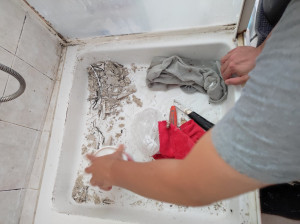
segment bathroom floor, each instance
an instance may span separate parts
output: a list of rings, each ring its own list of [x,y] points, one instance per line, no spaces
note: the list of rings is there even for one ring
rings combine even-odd
[[[35,163],[36,156],[42,156],[45,150],[39,147],[39,142],[44,141],[50,130],[42,135],[42,132],[55,81],[62,48],[59,39],[54,35],[52,35],[44,25],[29,8],[17,1],[13,0],[11,1],[0,1],[0,25],[1,29],[0,38],[0,63],[5,65],[14,69],[22,75],[26,81],[27,86],[23,95],[16,99],[10,102],[0,104],[0,161],[1,165],[0,174],[0,224],[28,223],[26,219],[31,220],[36,206],[23,207],[24,202],[31,200],[34,205],[38,198],[40,178],[42,170],[40,167],[43,161],[43,157]],[[16,91],[18,87],[17,81],[6,73],[0,71],[0,97],[5,96]]]

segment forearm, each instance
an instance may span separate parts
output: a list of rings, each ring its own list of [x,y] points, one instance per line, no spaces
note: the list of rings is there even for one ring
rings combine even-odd
[[[221,158],[213,147],[211,140],[211,133],[207,132],[197,143],[187,157],[183,160],[161,160],[145,163],[141,163],[121,161],[116,161],[111,168],[111,181],[112,185],[116,185],[127,189],[146,197],[177,204],[193,206],[200,206],[209,204],[213,202],[255,189],[256,187],[261,186],[260,183],[239,173],[232,168]],[[226,189],[222,188],[226,185]]]
[[[182,174],[183,167],[184,165],[182,160],[165,159],[156,161],[144,163],[131,162],[117,161],[113,164],[111,172],[112,180],[113,185],[123,187],[143,196],[167,202],[184,205],[194,205],[193,198],[189,197],[191,188],[189,188],[188,184],[183,184],[187,181],[185,175]]]
[[[234,196],[254,189],[263,185],[257,181],[239,173],[227,164],[218,154],[212,143],[210,130],[199,140],[185,159],[181,160],[167,159],[144,163],[135,162],[122,160],[122,146],[114,154],[101,157],[96,157],[90,154],[88,157],[92,163],[85,171],[92,174],[91,184],[96,185],[105,190],[109,190],[112,185],[122,187],[149,198],[172,203],[191,206],[200,206],[209,204],[213,202]]]

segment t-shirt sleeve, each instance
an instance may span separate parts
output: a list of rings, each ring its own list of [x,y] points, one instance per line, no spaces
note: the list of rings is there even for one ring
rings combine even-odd
[[[250,78],[243,90],[240,98],[236,104],[212,130],[212,140],[215,147],[219,154],[228,164],[241,173],[265,183],[282,183],[300,179],[300,12],[300,0],[292,0],[278,24],[274,29],[261,54],[257,59],[256,66],[250,74]]]

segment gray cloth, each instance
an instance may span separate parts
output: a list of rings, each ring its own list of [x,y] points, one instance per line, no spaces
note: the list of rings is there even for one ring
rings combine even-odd
[[[242,95],[232,110],[228,112],[225,116],[212,130],[212,139],[213,143],[221,157],[236,170],[248,176],[256,179],[264,183],[282,183],[300,179],[300,65],[300,43],[299,39],[300,33],[300,0],[293,0],[288,6],[281,19],[274,29],[261,54],[256,61],[256,66],[250,74],[250,78],[243,90]]]
[[[197,61],[189,59],[181,58],[177,56],[170,57],[154,57],[149,68],[148,69],[146,78],[146,82],[149,88],[159,87],[165,89],[170,85],[179,85],[182,89],[182,90],[190,93],[193,92],[198,91],[202,93],[206,93],[209,97],[209,102],[215,103],[219,103],[225,100],[227,97],[228,90],[220,74],[220,63],[217,61]]]

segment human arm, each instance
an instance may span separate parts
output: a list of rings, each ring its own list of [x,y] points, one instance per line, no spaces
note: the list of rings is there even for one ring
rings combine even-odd
[[[147,163],[140,163],[120,161],[120,151],[116,154],[100,158],[89,157],[93,160],[91,167],[87,168],[87,173],[93,173],[92,184],[107,188],[112,185],[120,186],[148,197],[180,204],[191,205],[202,205],[264,186],[266,185],[256,180],[272,184],[287,182],[300,179],[300,139],[298,135],[300,131],[300,103],[299,99],[300,91],[299,61],[300,55],[300,44],[298,40],[300,29],[300,1],[292,1],[286,11],[261,55],[258,59],[252,76],[235,106],[208,133],[203,136],[184,160],[164,160]]]
[[[92,185],[97,185],[101,188],[108,189],[112,185],[119,186],[125,188],[143,196],[172,203],[191,206],[197,206],[206,205],[216,201],[235,196],[264,186],[265,185],[236,171],[223,160],[218,154],[211,140],[211,132],[209,131],[197,143],[185,159],[181,160],[167,159],[144,163],[121,161],[121,150],[113,155],[98,158],[90,157],[92,161],[92,165],[86,169],[86,173],[91,173],[93,176],[91,180]]]
[[[221,60],[221,73],[226,84],[229,85],[237,85],[245,83],[249,78],[249,77],[248,73],[255,67],[256,63],[256,59],[263,49],[267,40],[270,38],[272,32],[271,32],[263,43],[259,46],[255,48],[256,47],[246,46],[241,46],[234,49],[228,52]],[[235,75],[235,77],[231,76]]]

